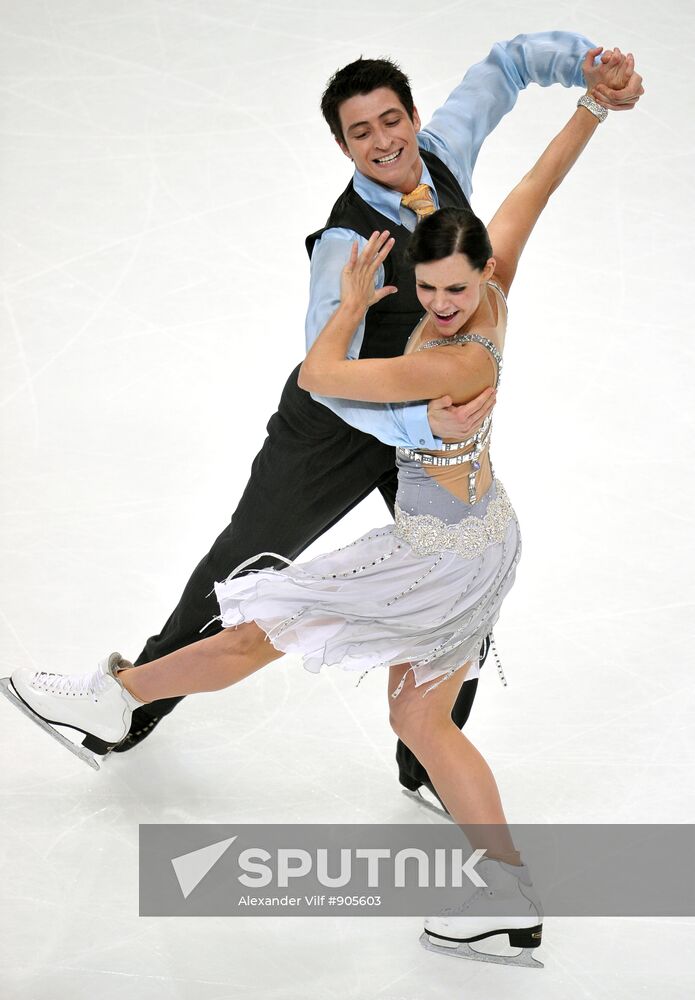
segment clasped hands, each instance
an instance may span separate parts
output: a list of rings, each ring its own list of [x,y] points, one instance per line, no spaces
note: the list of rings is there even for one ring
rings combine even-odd
[[[587,51],[582,67],[589,95],[595,100],[611,111],[632,110],[644,92],[642,78],[634,69],[634,57],[631,53],[623,54],[618,47],[604,51],[602,46]],[[596,58],[600,55],[600,60],[595,64]]]

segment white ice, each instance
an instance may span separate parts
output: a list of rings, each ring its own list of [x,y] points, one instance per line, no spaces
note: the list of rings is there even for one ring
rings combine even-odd
[[[497,412],[493,457],[522,522],[525,557],[496,633],[510,687],[486,668],[468,732],[495,769],[509,818],[515,822],[686,823],[695,821],[693,710],[693,349],[692,342],[693,8],[685,0],[491,3],[180,0],[28,0],[0,5],[2,357],[2,675],[22,665],[81,672],[115,648],[132,657],[166,619],[191,571],[233,511],[287,374],[301,358],[308,269],[302,238],[322,222],[351,171],[319,116],[318,99],[330,72],[359,55],[393,55],[409,72],[423,122],[496,39],[558,26],[634,52],[648,91],[637,111],[610,116],[536,228],[513,292],[504,384]],[[92,773],[5,703],[0,704],[2,761],[0,994],[20,1000],[92,998],[419,1000],[458,997],[682,998],[692,986],[692,919],[546,919],[542,973],[441,959],[419,949],[419,919],[147,919],[137,916],[138,823],[438,822],[399,794],[383,676],[309,675],[290,659],[277,662],[234,690],[187,700],[142,748]],[[485,145],[475,172],[474,207],[487,218],[569,116],[579,92],[530,88]],[[312,553],[347,541],[388,516],[375,496],[312,547]]]

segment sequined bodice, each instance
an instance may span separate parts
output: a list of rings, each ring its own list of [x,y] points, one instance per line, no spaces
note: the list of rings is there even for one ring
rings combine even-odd
[[[397,461],[401,483],[405,486],[405,481],[414,479],[424,483],[426,479],[432,479],[424,467],[442,467],[469,464],[468,483],[468,503],[472,505],[479,501],[477,483],[483,454],[489,446],[492,426],[491,416],[487,416],[475,434],[463,441],[443,443],[439,451],[452,454],[432,454],[412,448],[397,448]],[[497,346],[488,338],[476,333],[463,333],[452,337],[428,340],[418,347],[417,352],[434,347],[464,345],[471,343],[477,343],[488,351],[494,360],[496,368],[495,389],[499,386],[503,361],[501,353]],[[487,283],[495,289],[506,306],[506,297],[496,282],[491,281]]]

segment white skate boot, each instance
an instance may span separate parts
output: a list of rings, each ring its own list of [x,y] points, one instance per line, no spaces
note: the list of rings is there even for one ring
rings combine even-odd
[[[476,864],[476,871],[487,885],[479,888],[474,887],[458,907],[443,912],[440,916],[425,919],[425,929],[419,940],[425,949],[441,954],[499,964],[542,968],[544,964],[532,957],[531,950],[541,945],[543,909],[525,865],[517,867],[491,859],[486,859]],[[498,934],[507,934],[511,947],[519,947],[523,950],[517,955],[491,954],[473,949],[470,944]]]
[[[90,674],[72,675],[32,670],[24,668],[16,670],[11,677],[0,679],[0,690],[18,708],[34,722],[90,766],[98,771],[99,765],[91,751],[105,755],[129,733],[132,711],[142,704],[130,694],[116,678],[118,670],[132,665],[117,653],[113,653],[101,662],[96,671]],[[54,726],[67,727],[84,735],[80,745],[58,731]]]

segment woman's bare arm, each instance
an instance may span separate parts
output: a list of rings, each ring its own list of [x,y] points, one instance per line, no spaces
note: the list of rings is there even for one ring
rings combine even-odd
[[[300,388],[322,395],[373,402],[399,402],[431,399],[449,395],[458,401],[468,401],[495,383],[496,373],[489,352],[475,343],[444,350],[432,350],[393,358],[348,360],[346,354],[349,344],[368,307],[397,290],[391,285],[375,291],[374,274],[392,248],[394,242],[387,232],[373,234],[360,255],[355,244],[348,264],[344,270],[341,303],[310,349],[300,370],[298,381]]]
[[[581,154],[599,124],[599,118],[581,106],[560,133],[553,140],[532,169],[505,199],[488,226],[488,231],[496,264],[494,276],[506,294],[512,284],[522,252],[531,233],[547,202]]]
[[[562,130],[550,143],[536,163],[504,201],[487,228],[496,262],[495,277],[505,292],[509,290],[514,278],[522,251],[535,225],[550,197],[576,162],[599,125],[599,119],[585,107],[578,107],[572,117]],[[634,75],[634,57],[630,54],[626,56],[616,50],[611,53],[601,71],[601,81],[620,87]]]

